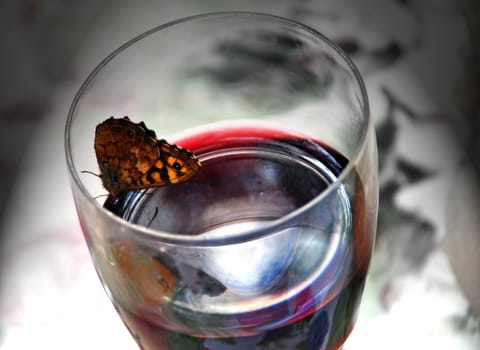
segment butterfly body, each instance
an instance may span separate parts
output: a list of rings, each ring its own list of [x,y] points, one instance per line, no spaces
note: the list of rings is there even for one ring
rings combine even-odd
[[[115,196],[126,191],[150,188],[180,183],[189,179],[199,171],[200,163],[192,152],[178,146],[156,138],[155,132],[147,128],[143,122],[137,123],[133,122],[127,117],[117,119],[112,117],[96,126],[94,147],[100,171],[100,175],[103,185],[111,195]]]

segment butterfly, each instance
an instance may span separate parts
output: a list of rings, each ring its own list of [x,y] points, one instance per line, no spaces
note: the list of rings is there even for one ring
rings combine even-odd
[[[122,118],[111,117],[96,126],[94,147],[100,171],[100,177],[105,188],[112,196],[128,191],[177,184],[188,180],[200,171],[201,163],[191,151],[169,143],[162,139],[157,139],[154,131],[147,128],[144,122],[134,123],[126,116]]]

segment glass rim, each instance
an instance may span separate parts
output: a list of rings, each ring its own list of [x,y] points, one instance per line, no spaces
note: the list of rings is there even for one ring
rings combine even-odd
[[[339,47],[323,34],[309,26],[295,20],[280,16],[266,13],[247,11],[222,11],[197,14],[170,21],[152,28],[132,38],[107,55],[89,74],[76,93],[68,112],[64,135],[64,144],[67,167],[75,186],[80,189],[81,195],[105,216],[121,225],[129,227],[131,231],[145,239],[158,241],[169,244],[204,246],[212,246],[239,243],[255,238],[266,236],[272,232],[276,232],[275,228],[281,227],[316,205],[342,184],[354,169],[366,146],[368,133],[372,127],[367,91],[362,76],[351,59]],[[76,108],[82,96],[96,76],[102,69],[118,55],[140,40],[168,28],[187,22],[209,18],[221,17],[223,16],[240,16],[262,18],[284,23],[298,28],[313,35],[318,38],[336,52],[347,65],[354,76],[362,97],[362,113],[365,121],[353,154],[334,182],[330,183],[327,188],[305,204],[276,219],[264,224],[260,227],[240,230],[226,239],[218,236],[212,237],[201,235],[187,235],[152,229],[126,220],[106,209],[92,196],[84,185],[75,166],[71,150],[71,140],[70,133]]]

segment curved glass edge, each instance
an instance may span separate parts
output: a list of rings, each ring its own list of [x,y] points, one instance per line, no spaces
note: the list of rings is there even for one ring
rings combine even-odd
[[[362,99],[362,112],[365,122],[359,137],[358,145],[347,165],[332,184],[315,198],[303,206],[278,219],[271,222],[260,229],[253,229],[241,231],[229,239],[229,244],[242,242],[255,238],[260,238],[276,231],[279,227],[283,227],[292,220],[313,207],[345,183],[350,175],[355,171],[356,165],[364,154],[370,137],[375,138],[366,88],[360,73],[351,59],[336,45],[329,39],[318,31],[306,25],[291,19],[275,15],[257,12],[239,11],[224,11],[207,13],[190,16],[169,22],[155,27],[135,37],[115,50],[100,62],[89,75],[79,89],[74,98],[69,110],[65,127],[64,141],[66,160],[72,186],[76,186],[80,195],[94,207],[101,212],[105,219],[112,220],[118,224],[127,226],[147,240],[160,241],[166,244],[195,245],[204,246],[215,246],[225,244],[224,239],[212,238],[207,238],[200,236],[187,236],[150,229],[127,221],[108,211],[93,198],[83,184],[75,167],[71,150],[71,141],[70,132],[77,104],[98,73],[111,61],[124,50],[145,37],[167,28],[183,23],[213,17],[239,16],[263,18],[278,21],[301,29],[319,38],[337,53],[344,61],[352,72],[358,85]],[[374,133],[371,137],[368,133]],[[80,197],[74,200],[79,201]]]

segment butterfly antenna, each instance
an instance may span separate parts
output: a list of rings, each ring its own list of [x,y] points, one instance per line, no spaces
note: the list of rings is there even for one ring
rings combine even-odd
[[[100,175],[95,173],[87,170],[83,170],[82,172],[81,170],[81,173],[85,173],[93,175],[100,178],[102,176]]]
[[[95,200],[96,200],[101,197],[107,197],[110,195],[108,194],[102,194],[98,195],[92,198]],[[94,175],[96,175],[95,173]]]

